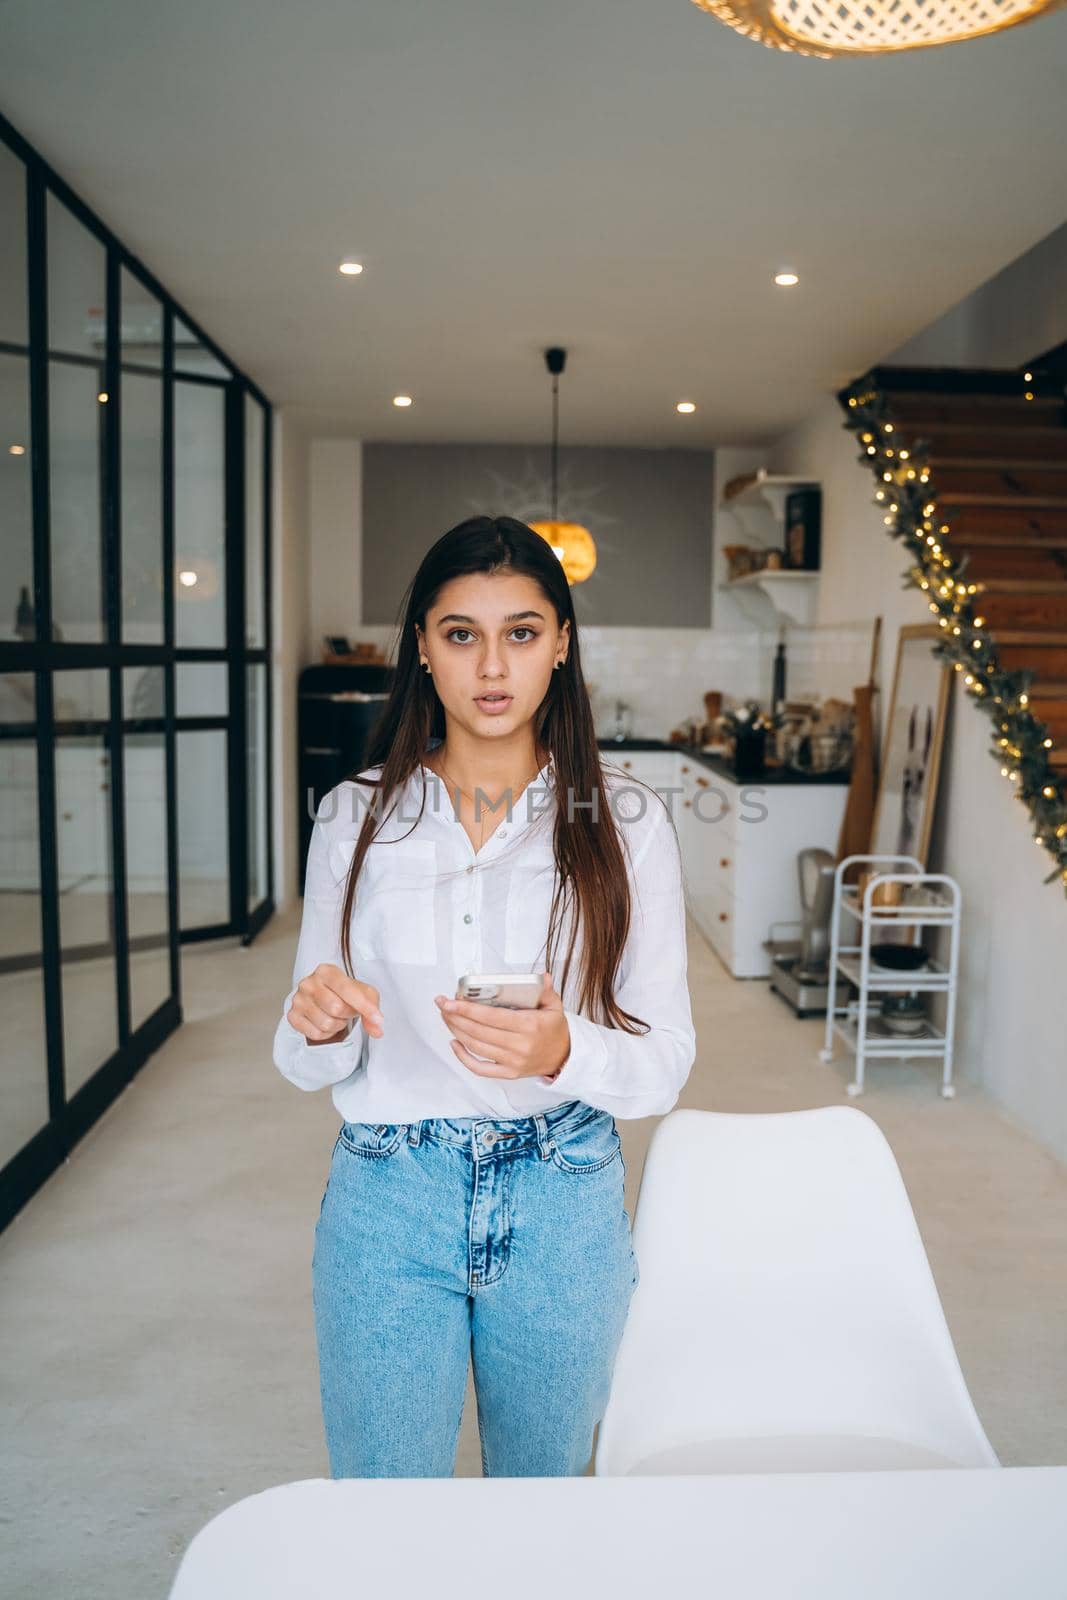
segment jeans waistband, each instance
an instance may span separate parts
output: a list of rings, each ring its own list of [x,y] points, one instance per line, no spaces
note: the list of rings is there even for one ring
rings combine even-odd
[[[478,1145],[498,1145],[503,1149],[540,1147],[545,1153],[549,1132],[579,1126],[594,1118],[611,1117],[608,1113],[579,1100],[572,1100],[530,1116],[514,1118],[474,1117],[452,1118],[431,1118],[407,1124],[409,1144],[417,1145],[424,1137],[469,1148],[473,1141]]]

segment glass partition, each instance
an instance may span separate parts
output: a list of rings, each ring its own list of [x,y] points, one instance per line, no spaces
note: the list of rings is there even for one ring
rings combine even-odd
[[[103,642],[106,637],[104,614],[104,562],[102,532],[104,406],[108,403],[102,367],[55,361],[49,363],[49,395],[50,525],[52,556],[53,639],[69,643]]]
[[[121,557],[122,635],[125,642],[161,644],[164,639],[163,517],[164,507],[164,381],[162,370],[164,312],[161,302],[125,269],[120,273],[121,437]]]
[[[46,226],[48,349],[55,355],[89,357],[99,363],[102,372],[106,346],[106,279],[107,255],[104,243],[49,189],[46,198]]]
[[[175,382],[175,574],[176,642],[179,647],[221,648],[226,645],[226,469],[225,391],[219,387]]]
[[[270,406],[266,399],[35,152],[0,120],[0,722],[0,999],[4,1004],[6,1050],[0,1081],[0,1228],[9,1220],[180,1021],[180,942],[226,935],[251,940],[273,910],[270,844]]]
[[[264,478],[266,418],[264,408],[247,392],[245,397],[245,642],[249,648],[262,648],[265,643],[265,620],[266,600],[264,584]]]
[[[0,1168],[9,1161],[49,1122],[48,1066],[45,1021],[39,837],[39,793],[35,731],[36,717],[34,676],[29,673],[0,674],[0,1003],[4,1020],[4,1068],[0,1080]]]
[[[124,782],[127,915],[129,948],[130,1026],[135,1031],[171,994],[166,805],[166,749],[162,722],[165,692],[163,667],[128,668],[124,672]]]
[[[63,1050],[66,1094],[72,1097],[118,1048],[118,1034],[114,866],[111,799],[113,782],[108,671],[102,670],[54,673],[55,719],[56,832],[62,983]]]
[[[32,642],[36,637],[36,608],[34,603],[31,448],[29,392],[29,361],[26,355],[0,353],[0,525],[3,531],[3,560],[0,564],[0,639]]]
[[[28,342],[27,190],[25,164],[0,141],[0,301],[0,342],[11,342],[24,347]]]
[[[246,720],[248,851],[248,909],[253,911],[268,895],[268,817],[267,668],[264,663],[251,663],[246,670],[247,707]]]

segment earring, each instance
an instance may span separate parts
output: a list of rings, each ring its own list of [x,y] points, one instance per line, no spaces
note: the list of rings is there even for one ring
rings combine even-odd
[[[425,673],[429,675],[433,675],[432,674],[430,666],[428,662],[422,662],[421,664]]]

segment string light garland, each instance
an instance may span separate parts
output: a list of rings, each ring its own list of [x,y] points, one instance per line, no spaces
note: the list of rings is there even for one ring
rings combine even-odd
[[[1028,691],[1036,675],[1031,668],[1003,671],[981,612],[980,584],[966,581],[969,553],[954,558],[950,550],[950,524],[939,516],[927,442],[920,439],[903,446],[887,397],[870,373],[843,391],[840,397],[846,412],[845,428],[856,435],[860,448],[859,460],[874,471],[879,485],[874,494],[891,536],[901,540],[912,559],[902,587],[915,587],[923,594],[943,633],[931,650],[962,674],[965,690],[992,721],[990,754],[1031,814],[1034,841],[1047,850],[1057,864],[1044,883],[1059,879],[1067,893],[1067,778],[1052,767],[1048,754],[1054,744],[1047,727],[1030,710]],[[1032,393],[1028,373],[1020,381],[1020,392]]]

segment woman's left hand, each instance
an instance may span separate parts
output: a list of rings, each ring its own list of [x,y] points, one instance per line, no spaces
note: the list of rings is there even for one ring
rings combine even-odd
[[[537,1009],[508,1008],[439,996],[434,999],[453,1037],[452,1046],[459,1060],[476,1074],[492,1078],[513,1079],[537,1075],[553,1076],[565,1064],[570,1050],[570,1036],[561,996],[554,989],[550,973],[544,971],[542,995]],[[489,1059],[480,1061],[471,1051]]]

